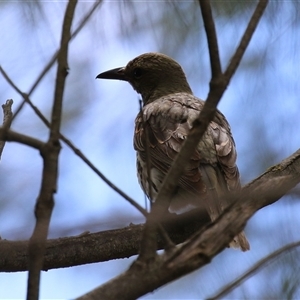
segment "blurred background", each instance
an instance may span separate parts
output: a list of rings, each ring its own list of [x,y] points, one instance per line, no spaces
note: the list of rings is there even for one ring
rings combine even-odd
[[[96,75],[108,69],[124,66],[134,57],[146,52],[162,52],[172,57],[182,65],[195,95],[205,100],[209,89],[210,71],[208,49],[198,1],[102,1],[83,28],[69,45],[69,74],[66,82],[62,132],[115,184],[144,207],[145,199],[136,179],[135,154],[132,144],[134,120],[139,109],[138,96],[127,82],[95,80]],[[300,67],[300,9],[298,1],[274,1],[270,2],[240,65],[219,105],[231,125],[238,152],[238,162],[243,184],[249,182],[268,168],[290,155],[300,147]],[[227,249],[215,258],[209,265],[140,299],[203,299],[214,295],[220,288],[240,275],[261,258],[289,242],[299,240],[300,191],[299,186],[276,203],[261,210],[248,222],[245,230],[251,245],[251,251],[244,253]],[[80,159],[63,143],[60,161],[58,190],[50,226],[49,239],[79,234],[86,230],[93,232],[124,227],[131,223],[140,224],[145,220],[136,210],[110,188]],[[23,92],[28,92],[59,46],[63,17],[67,3],[63,1],[1,1],[0,65]],[[41,180],[42,161],[38,151],[16,143],[6,143],[0,166],[0,237],[11,240],[30,239],[35,223],[33,211]],[[85,293],[124,271],[133,262],[133,258],[42,272],[40,299],[70,299]],[[234,290],[226,299],[300,299],[299,249],[283,256]],[[227,66],[233,52],[236,48],[255,7],[256,1],[235,0],[231,1],[212,1],[218,36],[223,69]],[[12,123],[12,130],[47,141],[48,130],[27,104]],[[30,98],[49,120],[53,100],[56,68],[56,63],[33,92]],[[26,294],[27,272],[0,273],[0,299],[23,299]],[[1,75],[0,80],[1,105],[9,98],[14,100],[13,110],[23,101]],[[73,31],[96,2],[79,0],[73,24]]]

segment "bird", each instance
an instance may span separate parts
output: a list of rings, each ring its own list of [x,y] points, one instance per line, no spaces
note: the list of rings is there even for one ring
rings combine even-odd
[[[119,67],[103,72],[96,76],[97,79],[111,79],[125,81],[131,84],[132,88],[142,97],[143,107],[136,117],[133,142],[137,157],[137,173],[139,182],[143,190],[150,200],[154,201],[161,185],[183,143],[192,127],[193,121],[197,118],[205,103],[206,102],[194,96],[182,67],[174,59],[164,54],[152,52],[142,54],[133,59],[124,67]],[[180,214],[197,207],[203,207],[209,215],[213,222],[229,204],[230,197],[225,196],[241,189],[239,170],[236,163],[237,155],[236,148],[229,123],[221,112],[217,110],[214,118],[210,123],[205,133],[188,162],[180,178],[170,203],[169,212]],[[228,247],[237,248],[245,252],[251,248],[243,231],[234,237]]]

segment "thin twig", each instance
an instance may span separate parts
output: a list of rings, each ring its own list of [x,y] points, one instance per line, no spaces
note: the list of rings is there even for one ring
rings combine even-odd
[[[194,150],[204,134],[208,126],[215,114],[217,106],[222,96],[225,91],[232,76],[235,70],[230,64],[231,71],[226,73],[226,76],[222,74],[216,77],[213,76],[210,83],[210,90],[205,104],[197,119],[194,122],[192,128],[189,133],[178,154],[172,164],[169,171],[165,177],[161,186],[150,214],[148,215],[144,233],[144,238],[152,238],[152,243],[155,243],[154,234],[150,234],[151,231],[156,229],[155,223],[159,222],[167,210],[171,201],[171,197],[170,197],[175,189],[178,181],[185,167],[186,162],[193,154]],[[250,21],[252,25],[248,26],[242,38],[242,42],[240,47],[246,48],[252,36],[260,18],[265,7],[260,3],[265,1],[260,1],[258,5],[260,9],[256,9]],[[232,59],[235,65],[237,66],[244,52],[238,49]],[[205,26],[207,36],[215,29],[209,29],[215,21],[205,18],[203,22],[210,21]],[[217,56],[217,51],[213,53]],[[147,228],[147,226],[153,228],[151,229]],[[206,5],[210,5],[208,1]]]
[[[40,193],[37,199],[35,208],[36,224],[29,243],[29,269],[27,293],[27,300],[38,300],[39,296],[40,274],[43,266],[44,258],[45,248],[49,225],[54,204],[53,194],[57,191],[58,167],[58,159],[60,150],[59,139],[59,133],[61,121],[63,96],[65,81],[67,75],[68,67],[67,59],[68,55],[68,45],[71,35],[70,30],[74,15],[77,0],[70,0],[67,6],[64,18],[60,48],[58,59],[55,92],[52,113],[49,139],[45,146],[41,152],[43,159],[43,173]]]
[[[5,144],[5,139],[3,138],[6,134],[11,125],[13,114],[11,109],[12,107],[13,101],[12,99],[8,99],[5,104],[2,105],[3,113],[3,123],[0,134],[0,161],[1,159],[2,154]]]
[[[53,55],[42,71],[37,78],[27,94],[28,96],[29,97],[38,85],[54,64],[56,62],[59,52],[59,48]],[[92,7],[90,10],[83,18],[76,29],[75,29],[70,38],[70,40],[71,40],[76,37],[76,36],[81,30],[92,15],[103,1],[102,0],[98,0]],[[16,117],[23,107],[26,101],[25,97],[23,102],[18,106],[14,115],[13,119]]]
[[[127,201],[145,216],[148,214],[146,210],[119,188],[110,181],[102,172],[97,169],[87,157],[74,145],[73,145],[71,141],[61,134],[60,135],[60,139],[64,142],[73,150],[75,154],[83,160],[100,178],[110,187]]]
[[[75,154],[83,160],[102,180],[115,191],[133,206],[145,216],[147,215],[147,211],[134,200],[125,193],[115,185],[98,169],[94,165],[70,140],[60,133],[60,139],[73,150]],[[50,127],[50,123],[41,112],[33,103],[29,97],[29,95],[23,92],[16,86],[12,80],[0,65],[0,71],[9,84],[14,88],[16,92],[20,94],[25,100],[26,103],[33,109],[36,114],[49,129]],[[23,142],[20,139],[15,141]]]
[[[244,34],[238,46],[236,51],[229,64],[224,74],[226,78],[231,78],[232,76],[235,72],[247,48],[255,30],[256,29],[261,18],[267,6],[268,2],[268,0],[260,0],[252,16]]]
[[[216,31],[211,9],[210,2],[209,0],[199,0],[200,7],[206,33],[209,51],[211,69],[212,73],[212,77],[216,77],[220,75],[222,71],[221,66],[217,38]]]
[[[13,82],[1,66],[0,67],[0,71],[4,77],[8,82],[24,99],[24,100],[16,110],[15,117],[21,109],[25,103],[28,103],[41,120],[43,121],[46,126],[50,128],[50,123],[33,103],[30,99],[30,95],[34,90],[42,79],[47,73],[51,68],[55,62],[57,58],[59,50],[58,49],[40,74],[28,93],[22,92]],[[72,143],[69,139],[64,136],[65,135],[60,134],[60,139],[66,143],[74,152],[78,156],[107,184],[120,195],[138,210],[145,216],[147,215],[147,211],[134,200],[125,193],[111,182],[101,171],[97,169],[87,157],[77,148]],[[77,35],[86,23],[97,8],[103,1],[101,0],[96,2],[90,10],[84,17],[80,23],[71,36],[71,41]]]
[[[265,267],[274,260],[278,258],[281,255],[292,250],[300,246],[300,241],[292,243],[291,243],[277,250],[260,260],[253,266],[242,275],[229,284],[222,288],[217,294],[212,297],[207,299],[208,300],[215,300],[220,299],[227,295],[228,294],[233,290],[240,285],[247,279],[251,277]]]

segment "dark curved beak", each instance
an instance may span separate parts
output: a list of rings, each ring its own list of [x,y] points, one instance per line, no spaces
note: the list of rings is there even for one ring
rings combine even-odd
[[[101,73],[95,77],[97,78],[95,79],[111,79],[127,81],[127,80],[125,76],[125,68],[123,67],[119,68],[117,68]]]

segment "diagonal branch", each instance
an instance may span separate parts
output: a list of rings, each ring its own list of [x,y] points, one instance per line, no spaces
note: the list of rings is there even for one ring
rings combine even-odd
[[[60,139],[73,150],[73,152],[85,162],[104,182],[114,190],[122,197],[127,201],[145,216],[147,215],[147,211],[134,200],[130,197],[124,192],[110,181],[100,170],[96,168],[90,160],[66,137],[60,133]],[[0,65],[0,71],[9,84],[14,88],[17,93],[19,93],[34,111],[36,114],[47,127],[50,128],[50,123],[37,107],[33,103],[30,98],[28,94],[22,92],[15,84],[2,67]],[[14,141],[23,142],[20,138]],[[25,140],[24,143],[25,144],[31,145],[27,143],[26,144],[27,140]],[[35,148],[37,146],[32,146]],[[14,140],[14,138],[11,139]],[[36,143],[33,144],[36,145]]]
[[[215,114],[217,106],[226,89],[231,78],[236,68],[231,67],[232,64],[229,64],[230,70],[218,76],[213,76],[210,83],[210,88],[207,100],[198,118],[194,121],[193,126],[190,132],[182,146],[181,150],[176,157],[168,173],[165,177],[152,208],[151,212],[148,216],[145,228],[144,239],[150,239],[149,243],[155,244],[155,235],[156,225],[166,212],[169,206],[171,200],[171,196],[173,192],[189,158],[191,157],[197,145],[198,144]],[[232,59],[234,66],[238,66],[244,52],[244,48],[248,45],[260,18],[266,6],[267,1],[261,0],[258,5],[250,21],[251,26],[248,26],[242,38],[240,45]],[[149,254],[149,250],[141,248],[141,261],[146,261],[155,257],[155,253]],[[204,21],[211,21],[205,25],[205,29],[209,28],[214,22],[209,18],[205,18]],[[214,28],[206,32],[208,37],[210,31],[214,31]],[[207,6],[209,5],[207,1]]]
[[[216,77],[220,75],[222,72],[219,53],[217,38],[216,31],[211,9],[210,2],[209,0],[199,0],[202,16],[206,33],[208,44],[210,60],[211,69],[212,73],[212,77]]]
[[[30,136],[25,135],[9,130],[8,131],[6,130],[2,127],[0,127],[0,137],[1,135],[3,136],[3,140],[8,141],[12,141],[20,143],[31,147],[41,151],[43,148],[45,144],[41,141]]]
[[[142,235],[143,225],[133,225],[120,229],[112,230],[89,234],[52,240],[48,240],[43,269],[45,270],[99,262],[120,258],[125,258],[134,255],[138,253]],[[175,217],[170,216],[163,224],[173,241],[178,244],[183,242],[201,228],[210,222],[207,214],[201,214],[197,209]],[[247,189],[251,191],[258,186],[263,187],[263,194],[271,192],[273,187],[264,186],[264,182],[273,181],[281,177],[285,180],[290,176],[297,178],[300,183],[300,149],[292,155],[275,166],[271,168],[248,184],[242,190]],[[0,271],[9,272],[22,271],[27,270],[27,249],[28,241],[14,241],[0,240]],[[158,239],[158,246],[160,250],[163,246],[163,243]],[[242,203],[245,198],[240,198],[237,204]],[[262,201],[259,196],[255,201],[259,203]],[[236,218],[241,218],[240,213]],[[231,208],[229,210],[231,215]]]
[[[252,37],[265,10],[268,3],[268,0],[260,0],[249,22],[244,35],[243,36],[238,47],[227,68],[224,74],[227,79],[229,80],[235,72],[247,48]]]
[[[231,283],[227,285],[220,291],[214,296],[206,300],[215,300],[223,298],[225,296],[233,290],[240,285],[247,279],[251,277],[269,264],[283,254],[285,254],[290,251],[291,251],[300,246],[300,241],[292,243],[291,243],[277,250],[260,260],[246,272]]]
[[[54,64],[56,62],[60,49],[58,49],[53,55],[49,62],[46,65],[40,74],[37,78],[27,94],[28,96],[29,97],[38,85]],[[70,38],[70,40],[71,40],[76,37],[76,36],[81,30],[96,10],[101,3],[102,5],[103,1],[101,0],[97,0],[94,4],[90,10],[83,18],[77,27],[72,34]],[[23,107],[26,102],[27,97],[23,97],[24,99],[21,104],[17,107],[16,111],[13,117],[13,119],[16,117]],[[0,72],[1,70],[1,65],[0,67]]]
[[[76,29],[74,31],[71,35],[70,37],[70,41],[73,40],[85,25],[90,18],[96,10],[100,4],[102,4],[103,0],[97,0],[92,7],[88,12],[83,18]],[[50,60],[46,65],[43,70],[33,84],[28,93],[29,97],[35,89],[43,78],[51,68],[55,62],[58,56],[60,50],[58,49]]]
[[[235,196],[237,201],[232,204],[216,221],[210,224],[203,230],[197,233],[187,242],[180,247],[180,246],[172,253],[166,252],[158,257],[153,263],[144,268],[132,266],[129,270],[103,285],[76,299],[84,300],[97,299],[136,299],[171,281],[179,278],[205,265],[211,261],[213,257],[226,248],[231,239],[242,230],[248,219],[258,210],[263,207],[275,202],[286,193],[300,181],[300,148],[298,151],[278,165],[270,169],[258,178],[242,189],[241,193]],[[131,289],[133,285],[136,289]]]
[[[63,94],[68,68],[67,58],[68,54],[68,43],[70,39],[70,31],[77,2],[77,0],[70,0],[67,6],[64,19],[60,49],[58,57],[58,62],[54,100],[50,130],[49,139],[45,146],[41,152],[44,161],[41,188],[36,204],[35,208],[36,224],[29,243],[29,269],[27,293],[27,299],[34,300],[39,298],[40,273],[43,266],[45,247],[52,210],[54,206],[53,194],[57,191],[58,165],[58,159],[60,150],[59,137],[59,133],[61,121]]]
[[[199,115],[198,119],[194,123],[192,128],[180,152],[172,165],[170,170],[165,178],[156,200],[157,204],[162,198],[161,202],[165,201],[168,202],[171,195],[180,177],[185,166],[185,163],[189,158],[205,132],[208,125],[214,116],[216,108],[222,96],[226,89],[235,69],[231,72],[225,71],[225,74],[229,73],[225,81],[223,76],[216,78],[213,77],[211,81],[211,85],[208,97],[203,109]],[[246,47],[248,44],[254,32],[252,27],[247,27],[242,39],[243,42],[241,46]],[[242,57],[241,52],[238,48],[232,59],[237,66],[237,61],[240,61]],[[250,21],[250,23],[261,17],[261,10],[256,9]],[[164,204],[165,211],[169,204],[169,202]],[[259,6],[260,6],[267,1],[260,1]],[[244,36],[247,36],[246,42],[245,40]]]

